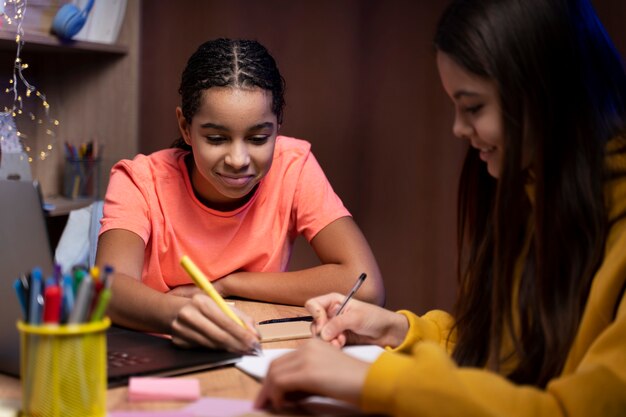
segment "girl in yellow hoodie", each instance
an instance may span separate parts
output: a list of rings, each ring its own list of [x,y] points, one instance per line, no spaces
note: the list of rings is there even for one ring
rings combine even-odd
[[[282,408],[294,393],[320,394],[354,403],[366,412],[403,416],[626,416],[626,75],[620,58],[588,0],[454,0],[439,21],[435,38],[436,58],[442,85],[455,107],[454,134],[470,144],[461,176],[458,196],[459,296],[453,314],[434,310],[419,317],[407,311],[394,312],[352,299],[340,315],[334,316],[344,296],[332,293],[309,300],[306,305],[315,319],[313,330],[320,335],[299,349],[274,361],[255,404]],[[387,349],[372,365],[343,354],[337,347],[349,343],[373,343]]]

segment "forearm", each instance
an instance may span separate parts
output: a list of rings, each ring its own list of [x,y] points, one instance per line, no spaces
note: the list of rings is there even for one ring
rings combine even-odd
[[[283,304],[302,305],[310,298],[331,292],[348,293],[361,272],[366,272],[368,277],[355,295],[355,298],[380,305],[384,300],[384,291],[378,270],[360,270],[346,265],[326,264],[298,271],[270,273],[244,272],[234,273],[218,281],[225,295]]]
[[[181,308],[188,303],[189,299],[159,292],[126,275],[116,274],[113,281],[111,301],[107,313],[114,323],[138,330],[171,334],[171,325]]]

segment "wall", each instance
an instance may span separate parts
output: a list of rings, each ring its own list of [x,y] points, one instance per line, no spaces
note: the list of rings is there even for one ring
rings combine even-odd
[[[139,150],[145,153],[166,147],[178,136],[174,115],[180,74],[188,57],[202,41],[221,36],[258,39],[273,53],[287,82],[287,108],[282,133],[307,139],[334,187],[354,216],[373,248],[384,276],[390,309],[406,307],[419,311],[435,307],[450,308],[455,294],[455,213],[457,178],[465,144],[451,135],[452,112],[450,103],[440,86],[431,45],[435,24],[446,2],[401,0],[243,1],[150,0],[142,3],[141,93]],[[626,37],[621,28],[626,12],[623,2],[597,1],[611,34],[621,38],[622,53]],[[316,259],[306,243],[298,242],[291,264],[293,269],[311,265]]]

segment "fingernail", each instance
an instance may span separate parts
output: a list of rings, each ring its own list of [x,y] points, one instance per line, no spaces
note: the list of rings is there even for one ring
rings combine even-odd
[[[260,343],[256,342],[252,345],[251,351],[255,356],[263,356],[263,352]]]

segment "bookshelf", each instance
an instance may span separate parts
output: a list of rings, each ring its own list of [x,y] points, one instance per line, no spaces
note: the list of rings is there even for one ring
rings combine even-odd
[[[113,44],[79,41],[64,42],[44,31],[24,27],[24,43],[21,54],[22,60],[30,65],[24,72],[26,79],[45,95],[50,105],[50,117],[61,122],[56,129],[52,154],[42,162],[33,155],[34,160],[31,164],[33,178],[40,182],[44,198],[71,208],[71,201],[63,205],[62,187],[64,160],[63,142],[78,144],[92,140],[95,136],[99,142],[104,144],[102,159],[100,193],[98,197],[102,198],[108,182],[108,173],[112,165],[120,159],[133,157],[137,152],[138,136],[140,0],[128,0],[117,42]],[[0,29],[0,85],[3,89],[11,76],[16,47],[14,28],[6,26]],[[34,149],[40,149],[50,142],[50,136],[46,135],[44,128],[32,123],[18,124],[18,129],[27,134],[26,143]],[[33,112],[39,117],[43,116],[41,106],[32,98],[31,108],[26,104],[25,108]],[[5,95],[0,104],[4,106],[10,103],[11,98]]]
[[[93,53],[119,55],[123,55],[128,53],[128,48],[126,45],[98,43],[94,42],[78,41],[64,42],[53,36],[43,33],[31,31],[25,31],[24,37],[27,41],[27,48],[34,52],[63,53]],[[15,49],[15,33],[4,28],[0,30],[0,50],[6,51]]]

